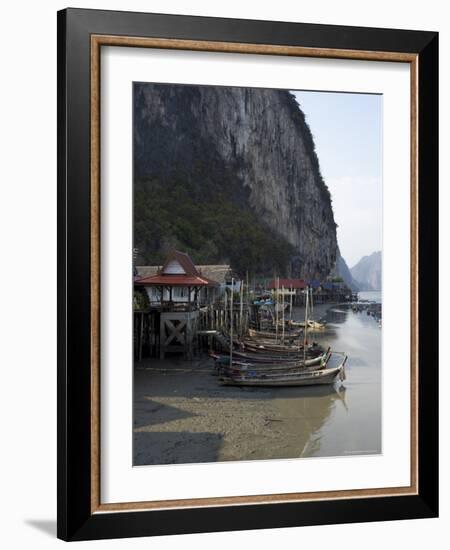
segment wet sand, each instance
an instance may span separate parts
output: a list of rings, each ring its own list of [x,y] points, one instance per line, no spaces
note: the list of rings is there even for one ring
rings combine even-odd
[[[347,380],[334,386],[262,388],[220,386],[213,372],[213,361],[206,357],[196,361],[185,361],[174,358],[163,360],[150,359],[136,364],[134,376],[134,465],[266,459],[373,454],[381,452],[381,330],[371,317],[342,308],[327,305],[316,309],[316,320],[327,312],[327,330],[310,335],[317,341],[349,354],[347,366]],[[295,318],[300,319],[301,311],[295,308]],[[338,362],[339,358],[334,356],[333,361]]]

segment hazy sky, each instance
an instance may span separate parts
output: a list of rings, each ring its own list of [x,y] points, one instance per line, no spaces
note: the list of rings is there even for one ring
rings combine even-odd
[[[382,96],[378,95],[323,92],[296,92],[294,93],[306,117],[307,122],[313,135],[322,175],[331,193],[335,220],[338,225],[337,234],[341,253],[350,268],[355,265],[361,257],[381,249],[382,237]]]

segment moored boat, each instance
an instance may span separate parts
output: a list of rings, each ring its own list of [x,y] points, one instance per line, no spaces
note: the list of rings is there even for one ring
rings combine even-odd
[[[331,351],[329,347],[326,352],[316,357],[304,359],[300,356],[296,357],[289,356],[285,358],[281,358],[276,356],[270,356],[258,354],[250,354],[233,351],[232,364],[247,365],[251,365],[257,368],[265,368],[266,366],[274,368],[285,368],[298,367],[296,368],[315,366],[325,363],[331,355]],[[211,353],[210,356],[214,359],[217,366],[226,366],[230,364],[230,358],[229,354],[221,354]]]
[[[237,360],[245,362],[262,363],[276,363],[297,362],[303,360],[303,353],[299,352],[287,354],[273,354],[263,353],[260,351],[255,353],[250,351],[243,351],[234,349],[233,352],[233,357]],[[229,353],[209,353],[212,358],[221,356],[229,358]],[[311,359],[315,360],[319,359],[322,354],[318,353],[319,354],[307,355],[307,360]]]
[[[269,342],[259,339],[245,337],[241,339],[233,338],[233,355],[244,357],[245,356],[258,356],[258,361],[271,362],[276,359],[279,360],[289,360],[309,358],[313,358],[325,353],[323,347],[314,342],[304,348],[304,341],[293,344],[278,344],[274,342]],[[230,339],[227,335],[221,334],[215,334],[215,337],[223,350],[230,350]],[[266,356],[271,356],[267,360]]]
[[[216,363],[217,371],[219,375],[229,376],[228,375],[234,376],[243,374],[247,376],[257,376],[265,374],[277,374],[280,376],[286,374],[298,373],[325,369],[331,356],[331,351],[326,354],[317,362],[279,363],[270,364],[260,363],[249,363],[237,361],[232,361],[232,363]]]
[[[297,345],[271,343],[251,340],[249,339],[243,339],[240,344],[242,350],[256,352],[267,353],[275,355],[280,355],[278,354],[287,355],[292,354],[300,356],[304,354],[309,357],[314,357],[323,353],[324,349],[320,346],[316,344],[308,345],[305,348],[303,344]]]
[[[338,378],[345,379],[345,365],[347,358],[346,355],[341,363],[338,367],[311,370],[307,369],[300,371],[289,372],[281,374],[279,373],[262,373],[242,372],[235,374],[230,373],[222,374],[219,378],[220,383],[224,385],[241,386],[301,386],[316,385],[333,384]]]
[[[306,324],[308,329],[316,330],[320,330],[325,328],[326,326],[326,321],[317,321],[310,319],[308,319]],[[287,328],[292,330],[294,327],[298,329],[304,329],[305,325],[305,321],[299,321],[289,320],[285,322],[285,324]]]
[[[261,331],[250,328],[248,330],[248,336],[252,338],[259,338],[271,340],[276,340],[280,341],[284,338],[286,340],[290,340],[300,338],[303,334],[303,330],[286,330],[283,335],[280,329],[280,332],[272,331]]]

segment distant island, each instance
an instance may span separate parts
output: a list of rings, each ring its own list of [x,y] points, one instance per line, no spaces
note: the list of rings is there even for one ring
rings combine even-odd
[[[363,256],[356,265],[351,268],[350,272],[353,278],[356,282],[360,290],[367,291],[379,291],[382,287],[382,264],[381,251],[377,251],[368,256]]]

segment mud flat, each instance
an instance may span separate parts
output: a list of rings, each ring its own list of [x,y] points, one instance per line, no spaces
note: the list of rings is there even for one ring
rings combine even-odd
[[[162,360],[150,359],[136,364],[134,376],[134,465],[229,461],[234,460],[275,459],[320,456],[337,456],[361,454],[375,454],[381,452],[381,331],[371,317],[332,307],[327,314],[328,324],[326,330],[314,335],[314,339],[333,346],[338,351],[345,350],[349,355],[347,366],[347,379],[343,385],[329,386],[273,388],[251,388],[220,386],[213,372],[213,361],[206,357],[197,361],[185,361],[173,358]]]

